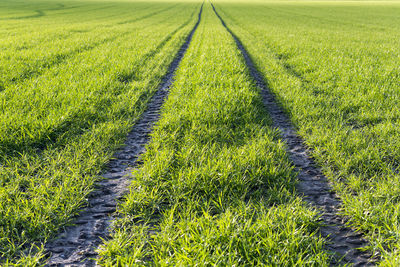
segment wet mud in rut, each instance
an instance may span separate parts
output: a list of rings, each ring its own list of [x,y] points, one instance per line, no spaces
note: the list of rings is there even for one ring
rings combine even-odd
[[[308,203],[310,203],[320,211],[321,219],[323,224],[320,228],[321,235],[327,238],[329,242],[327,248],[335,254],[333,265],[342,264],[351,264],[354,266],[371,266],[376,261],[369,252],[360,250],[360,248],[367,246],[368,242],[363,238],[362,234],[358,233],[346,226],[346,219],[338,215],[338,213],[341,202],[332,189],[327,179],[312,159],[308,154],[308,150],[302,139],[297,133],[288,116],[279,105],[274,96],[264,81],[262,74],[258,71],[250,56],[237,36],[232,32],[218,13],[213,5],[211,6],[223,25],[233,38],[238,48],[241,52],[251,75],[255,83],[261,90],[263,102],[273,121],[273,126],[279,129],[282,137],[287,145],[287,152],[290,159],[294,164],[295,170],[298,174],[298,183],[297,190]]]
[[[76,219],[73,226],[67,227],[54,241],[50,242],[45,246],[50,256],[46,266],[95,266],[96,249],[103,239],[108,237],[108,229],[113,218],[112,214],[116,211],[117,201],[123,194],[127,192],[129,185],[129,177],[131,170],[135,167],[137,158],[144,150],[146,144],[148,143],[153,124],[159,119],[160,108],[168,94],[168,90],[172,83],[174,74],[180,63],[185,53],[200,22],[203,6],[202,5],[198,14],[198,20],[177,53],[157,91],[150,101],[148,105],[147,109],[128,135],[124,147],[114,155],[114,159],[111,160],[108,165],[108,171],[102,175],[105,179],[97,183],[97,189],[89,196],[88,207]]]

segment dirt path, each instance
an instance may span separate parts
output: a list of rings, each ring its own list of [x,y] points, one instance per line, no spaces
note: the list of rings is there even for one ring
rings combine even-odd
[[[59,236],[56,240],[47,244],[46,249],[51,255],[46,266],[95,266],[94,258],[96,257],[95,250],[101,242],[101,238],[106,238],[108,235],[108,229],[111,223],[112,215],[116,210],[117,200],[128,190],[129,182],[129,176],[139,155],[143,152],[145,146],[149,140],[149,135],[152,130],[152,126],[159,118],[159,111],[165,99],[168,94],[168,90],[172,83],[173,77],[176,70],[185,53],[200,22],[203,5],[202,5],[199,12],[197,22],[192,30],[179,50],[175,58],[169,67],[168,72],[161,83],[157,92],[151,99],[147,109],[127,137],[126,144],[120,151],[115,154],[115,159],[111,160],[108,166],[110,170],[102,176],[106,179],[98,183],[98,190],[89,196],[89,207],[84,211],[80,215],[76,220],[74,226],[68,227]]]
[[[288,155],[295,165],[295,169],[298,173],[299,183],[296,190],[301,194],[306,201],[317,207],[321,214],[321,218],[324,224],[320,229],[322,236],[328,237],[330,244],[326,247],[337,255],[336,260],[342,259],[340,263],[349,263],[355,266],[366,266],[373,265],[370,253],[361,251],[358,249],[368,245],[367,241],[363,239],[362,235],[356,232],[345,225],[345,218],[339,216],[338,212],[341,202],[332,190],[330,185],[326,178],[321,171],[308,154],[308,150],[302,139],[299,137],[288,116],[277,102],[273,94],[265,83],[262,75],[257,69],[250,56],[244,47],[241,42],[225,23],[218,13],[212,4],[214,12],[220,20],[223,25],[232,36],[243,56],[250,73],[256,84],[260,88],[262,92],[263,101],[273,121],[273,126],[280,130],[282,138],[286,142]],[[337,264],[340,262],[335,262],[332,264]]]

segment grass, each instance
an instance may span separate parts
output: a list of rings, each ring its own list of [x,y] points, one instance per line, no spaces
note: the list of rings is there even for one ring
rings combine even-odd
[[[40,260],[40,246],[62,227],[71,223],[71,218],[83,208],[100,172],[113,153],[123,142],[125,136],[145,108],[147,102],[159,84],[175,54],[196,21],[200,3],[188,2],[151,3],[147,5],[140,2],[128,2],[114,3],[110,9],[107,3],[66,1],[63,8],[49,10],[53,5],[48,2],[33,2],[28,4],[18,18],[7,18],[1,23],[10,28],[0,40],[5,52],[1,54],[0,69],[3,89],[0,95],[0,257],[2,264],[17,264],[24,266]],[[48,9],[43,17],[30,17],[31,11],[43,6]],[[21,10],[20,3],[2,2],[1,17],[5,17],[4,6]],[[33,32],[12,34],[31,22]],[[26,48],[19,50],[11,46],[11,42],[24,43]],[[85,34],[71,30],[88,29]],[[55,16],[58,23],[48,24]],[[39,247],[38,254],[32,249],[35,245]],[[176,11],[183,14],[171,18]],[[81,13],[90,15],[83,19]]]
[[[160,3],[156,2],[144,3],[140,2],[134,3],[121,3],[111,7],[109,2],[96,2],[88,1],[80,2],[68,1],[64,4],[56,4],[50,1],[35,1],[28,5],[24,3],[25,12],[32,12],[32,9],[46,10],[46,15],[39,18],[15,18],[2,21],[2,25],[6,29],[0,45],[2,52],[2,63],[0,69],[2,75],[0,79],[1,90],[8,88],[10,84],[39,75],[55,65],[61,64],[83,52],[92,50],[113,42],[143,27],[152,27],[153,23],[164,23],[171,16],[177,12],[182,12],[184,4],[178,7],[176,3]],[[9,4],[8,9],[0,9],[0,21],[3,10],[8,14],[14,5],[21,9],[19,4]],[[53,6],[63,5],[63,8],[52,8]],[[83,14],[86,20],[80,19]],[[25,27],[29,21],[28,29]]]
[[[151,141],[142,157],[143,165],[135,171],[130,191],[118,209],[119,218],[114,224],[112,238],[99,248],[100,264],[106,266],[190,266],[197,265],[224,266],[273,265],[285,266],[289,265],[328,266],[330,257],[323,247],[324,241],[315,232],[318,226],[316,213],[294,195],[295,176],[277,132],[270,128],[271,121],[266,113],[258,90],[252,83],[243,60],[233,40],[212,11],[210,4],[206,2],[201,23],[178,70],[168,98],[162,109],[162,115],[153,132]]]
[[[43,245],[84,208],[88,197],[106,164],[142,113],[178,50],[195,23],[201,1],[140,0],[29,0],[0,0],[0,265],[34,266],[44,264]],[[134,173],[130,192],[119,205],[111,236],[99,249],[98,263],[104,265],[184,266],[191,265],[257,265],[278,266],[295,265],[328,266],[332,257],[324,248],[325,241],[317,233],[319,225],[317,212],[295,195],[296,177],[281,140],[262,104],[260,93],[251,80],[243,59],[234,42],[206,1],[202,21],[182,62],[145,154],[141,156],[141,165]],[[341,213],[350,219],[349,223],[369,239],[372,252],[381,254],[381,266],[397,266],[400,262],[400,207],[399,76],[399,3],[395,1],[333,1],[213,0],[214,5],[227,24],[248,50],[265,79],[312,152],[313,156],[330,180],[343,203]]]
[[[400,260],[399,217],[399,164],[400,160],[399,123],[399,99],[398,94],[400,69],[398,63],[399,53],[397,48],[399,44],[398,12],[400,8],[398,2],[381,2],[377,1],[359,2],[268,2],[264,1],[240,2],[230,2],[219,0],[214,3],[229,26],[241,40],[249,51],[272,90],[290,115],[299,132],[312,150],[313,155],[333,183],[343,203],[342,211],[350,220],[351,225],[366,234],[371,243],[371,249],[382,254],[382,265],[398,265]]]

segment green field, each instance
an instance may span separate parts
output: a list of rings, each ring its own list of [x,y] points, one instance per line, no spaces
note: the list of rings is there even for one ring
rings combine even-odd
[[[26,250],[27,244],[45,241],[64,225],[70,222],[70,218],[81,209],[99,173],[116,148],[123,143],[125,135],[146,107],[146,103],[160,81],[180,44],[195,22],[194,14],[200,3],[156,3],[152,5],[133,2],[111,4],[106,2],[65,2],[65,7],[58,9],[52,1],[17,4],[11,1],[1,3],[0,16],[2,20],[1,47],[1,74],[2,89],[0,93],[0,184],[0,256],[5,259],[12,259],[19,256],[22,250]],[[37,18],[34,10],[40,10],[47,15]],[[172,16],[177,12],[183,15]]]
[[[312,150],[313,155],[335,186],[336,190],[343,202],[343,213],[351,219],[352,225],[367,235],[373,248],[382,252],[385,259],[395,265],[399,264],[398,251],[399,245],[400,171],[400,92],[399,37],[400,32],[399,21],[400,2],[360,2],[273,3],[266,5],[246,5],[245,9],[241,3],[234,4],[223,1],[217,1],[216,6],[228,23],[250,52],[271,88],[290,115],[300,134]]]
[[[43,245],[55,239],[63,228],[71,224],[84,208],[113,155],[124,143],[126,136],[141,116],[168,71],[169,66],[196,23],[202,3],[201,21],[175,74],[173,83],[139,165],[133,172],[128,194],[120,200],[110,234],[96,250],[98,264],[106,266],[328,266],[338,259],[329,248],[329,238],[321,236],[319,230],[324,223],[317,208],[305,201],[297,191],[298,178],[283,138],[272,122],[273,116],[263,104],[262,96],[235,41],[216,15],[210,3],[248,52],[280,106],[284,109],[320,169],[330,181],[341,202],[339,215],[348,220],[347,224],[369,242],[368,250],[381,266],[398,266],[400,260],[400,1],[330,1],[216,0],[210,1],[192,0],[20,0],[0,0],[0,265],[38,266],[45,265],[48,255]]]

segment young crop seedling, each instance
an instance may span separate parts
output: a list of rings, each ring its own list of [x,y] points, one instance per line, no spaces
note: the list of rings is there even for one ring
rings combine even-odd
[[[104,243],[98,251],[100,255],[99,264],[105,266],[148,265],[161,266],[170,265],[177,266],[210,265],[214,266],[301,265],[328,266],[331,254],[323,249],[324,241],[316,232],[318,225],[316,211],[307,207],[294,193],[295,176],[277,132],[271,129],[271,122],[263,106],[260,94],[248,74],[246,66],[233,40],[215,15],[209,3],[205,3],[202,20],[190,47],[177,72],[169,96],[162,109],[161,118],[157,123],[146,151],[142,157],[143,165],[133,172],[130,191],[118,209],[121,218],[114,222],[112,238]]]

